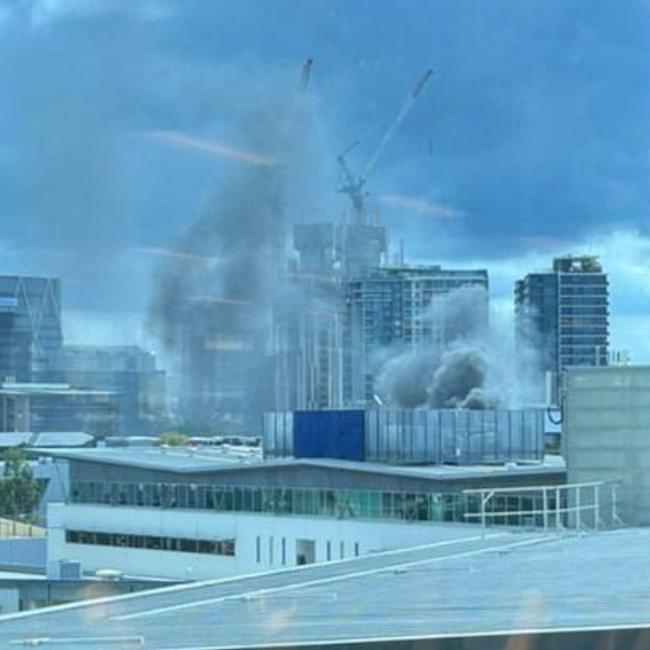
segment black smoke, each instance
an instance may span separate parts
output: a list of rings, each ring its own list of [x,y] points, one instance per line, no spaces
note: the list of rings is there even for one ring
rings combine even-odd
[[[480,287],[463,287],[436,298],[423,318],[444,334],[442,346],[423,345],[412,351],[392,354],[381,364],[378,374],[377,386],[380,396],[387,404],[403,408],[414,408],[419,407],[484,409],[497,407],[502,400],[490,384],[492,376],[492,364],[486,345],[488,326],[487,295],[486,290]]]

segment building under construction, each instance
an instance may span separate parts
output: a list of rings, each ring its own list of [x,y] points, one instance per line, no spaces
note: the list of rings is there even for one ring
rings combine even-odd
[[[260,246],[260,259],[249,260],[256,265],[264,257],[263,283],[271,283],[252,297],[254,308],[239,303],[239,296],[230,294],[214,303],[182,296],[190,308],[185,311],[180,338],[182,386],[180,412],[183,419],[192,420],[202,428],[228,430],[254,428],[261,412],[317,408],[339,408],[345,404],[344,385],[346,343],[353,339],[348,330],[353,323],[346,319],[346,288],[350,282],[367,277],[386,263],[389,245],[386,229],[366,206],[367,180],[397,129],[408,113],[433,73],[428,69],[420,78],[360,174],[352,173],[348,157],[355,144],[337,157],[342,179],[338,190],[350,199],[350,209],[338,220],[289,224],[284,219],[280,201],[269,192],[270,205],[263,208],[244,197],[236,209],[258,211],[260,217],[242,237],[256,236],[269,212],[273,213],[272,230]],[[305,90],[311,69],[309,60],[301,78],[301,91]],[[241,224],[233,223],[226,236],[237,230]],[[246,271],[248,265],[239,265],[239,271]],[[249,252],[250,242],[241,247]]]

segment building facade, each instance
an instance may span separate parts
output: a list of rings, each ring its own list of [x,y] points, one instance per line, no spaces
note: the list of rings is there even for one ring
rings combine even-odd
[[[477,534],[464,515],[476,507],[475,497],[464,494],[462,490],[479,485],[511,486],[563,482],[565,473],[526,466],[514,471],[408,468],[393,468],[376,464],[319,460],[248,461],[186,450],[95,450],[48,451],[58,463],[67,458],[70,489],[64,501],[48,506],[48,562],[64,559],[80,561],[84,570],[113,569],[132,575],[182,579],[216,578],[357,557],[371,553]],[[513,506],[525,511],[532,505],[518,502]]]
[[[1,383],[0,388],[0,426],[3,431],[22,432],[84,432],[98,437],[113,436],[119,433],[119,406],[114,393],[110,391],[77,389],[62,383]]]
[[[166,385],[165,371],[157,369],[155,355],[136,346],[114,346],[66,345],[63,349],[63,363],[65,379],[72,387],[83,389],[114,392],[119,408],[119,430],[121,434],[126,435],[158,433],[164,428],[167,420]]]
[[[53,278],[48,278],[13,276],[0,276],[0,380],[21,382],[40,381],[56,381],[60,379],[61,350],[63,341],[61,323],[61,299],[60,280]]]
[[[376,269],[367,276],[349,280],[344,285],[344,400],[347,405],[356,406],[373,403],[377,368],[375,360],[385,351],[397,352],[414,351],[423,347],[440,350],[451,341],[474,333],[487,326],[488,316],[488,275],[486,270],[449,270],[436,266],[420,267],[389,267]],[[461,318],[465,307],[470,307],[471,318]]]
[[[536,352],[540,374],[539,385],[543,387],[543,376],[548,375],[551,379],[550,399],[557,401],[557,378],[563,369],[579,366],[607,366],[609,353],[609,339],[608,280],[598,259],[592,256],[572,257],[555,258],[551,271],[529,274],[515,284],[515,309],[517,348],[523,354],[523,350],[532,349]]]
[[[571,368],[564,373],[562,385],[564,409],[563,438],[563,452],[567,465],[568,482],[573,483],[603,481],[617,484],[617,498],[618,515],[625,525],[650,526],[650,366],[610,366],[594,368]],[[610,519],[611,501],[602,497],[603,519]]]

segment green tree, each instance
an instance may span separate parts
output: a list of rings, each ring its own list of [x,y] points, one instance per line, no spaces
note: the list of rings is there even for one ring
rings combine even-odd
[[[168,446],[177,447],[184,446],[187,441],[187,436],[181,433],[177,432],[168,432],[161,435],[160,440],[160,444]]]
[[[4,468],[0,481],[0,516],[11,518],[30,518],[40,499],[40,487],[23,452],[19,449],[13,447],[3,454]]]

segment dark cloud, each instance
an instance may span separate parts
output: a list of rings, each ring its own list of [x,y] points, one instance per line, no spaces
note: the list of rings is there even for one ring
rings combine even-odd
[[[646,233],[650,198],[647,116],[650,112],[650,25],[647,3],[613,3],[600,0],[551,0],[541,3],[365,0],[188,2],[114,2],[95,3],[97,11],[63,12],[35,25],[28,1],[2,23],[0,86],[0,198],[3,240],[16,249],[60,249],[69,264],[52,267],[78,280],[65,294],[78,305],[121,302],[131,273],[140,273],[141,290],[129,289],[131,305],[146,303],[145,271],[114,262],[127,248],[172,242],[201,211],[224,177],[224,165],[183,152],[164,150],[136,135],[143,130],[170,129],[230,141],[237,136],[230,126],[241,102],[254,102],[257,80],[277,69],[297,71],[306,55],[316,59],[312,83],[327,121],[320,145],[336,152],[358,137],[362,140],[350,163],[362,167],[421,70],[433,64],[439,71],[385,153],[368,185],[371,195],[382,193],[418,197],[459,210],[463,217],[442,222],[381,205],[383,217],[407,238],[407,250],[419,257],[492,257],[523,252],[527,236],[570,240],[628,225]],[[330,171],[323,166],[304,176],[320,188],[317,209],[334,218],[341,208]],[[39,255],[32,254],[29,272],[39,272]],[[85,279],[89,274],[104,279],[98,286]]]

